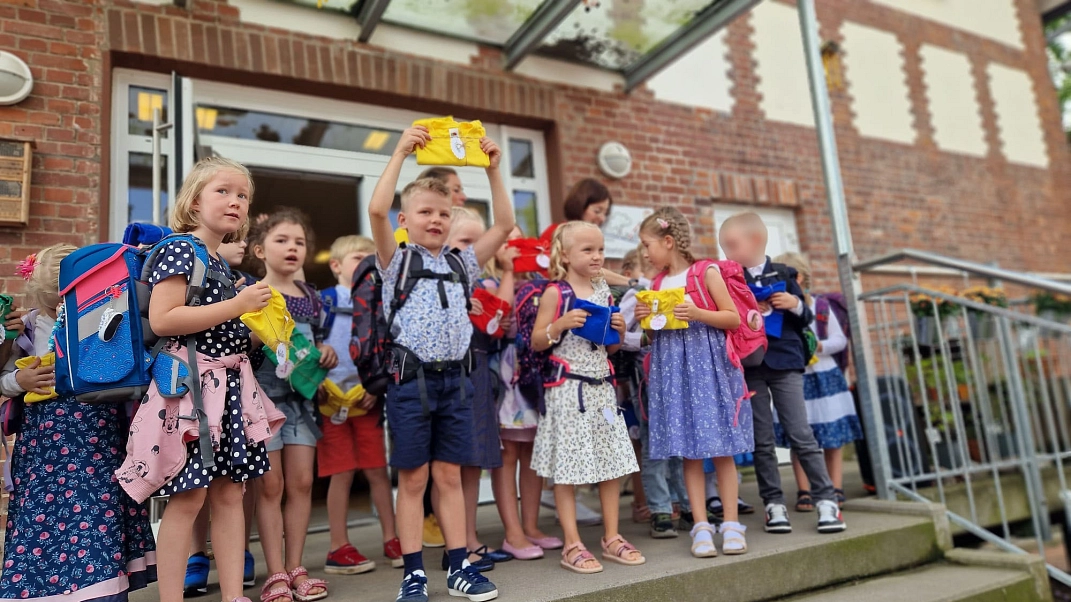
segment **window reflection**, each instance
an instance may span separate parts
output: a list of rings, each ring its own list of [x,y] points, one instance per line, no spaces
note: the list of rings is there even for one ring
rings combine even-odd
[[[534,192],[522,190],[514,190],[513,195],[513,200],[516,222],[528,237],[534,237],[540,234],[537,203],[537,198]]]
[[[531,141],[522,139],[514,139],[510,138],[509,143],[511,170],[513,176],[521,178],[534,178],[533,150]]]
[[[391,154],[401,135],[399,131],[271,113],[202,105],[196,111],[199,133],[219,136],[291,144],[302,146],[387,155]]]
[[[166,123],[168,118],[168,92],[164,90],[137,86],[129,86],[128,91],[128,134],[142,136],[152,136],[153,114],[154,109],[161,109],[161,123]],[[168,135],[168,131],[164,130],[161,134],[165,139]]]
[[[152,191],[152,155],[145,153],[130,153],[128,178],[128,222],[153,222]],[[162,223],[167,223],[168,218],[167,169],[167,156],[161,156],[162,161],[160,213]]]

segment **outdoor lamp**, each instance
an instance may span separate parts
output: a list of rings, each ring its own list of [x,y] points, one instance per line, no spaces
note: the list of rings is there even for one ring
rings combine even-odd
[[[0,105],[14,105],[25,99],[31,92],[33,85],[33,79],[28,65],[16,55],[5,51],[0,51]]]
[[[597,160],[600,170],[607,176],[614,179],[622,179],[630,173],[632,164],[632,159],[628,148],[619,142],[612,141],[604,144],[599,150]]]

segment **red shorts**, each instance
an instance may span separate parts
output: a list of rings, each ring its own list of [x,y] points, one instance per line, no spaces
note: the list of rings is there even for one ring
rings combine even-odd
[[[341,425],[334,425],[326,416],[322,426],[323,436],[317,444],[318,476],[322,478],[337,474],[356,470],[382,468],[387,466],[385,446],[385,431],[380,425],[381,408],[378,406],[366,415],[350,418]]]

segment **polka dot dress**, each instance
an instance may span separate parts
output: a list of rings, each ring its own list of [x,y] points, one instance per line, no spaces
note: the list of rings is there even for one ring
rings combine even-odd
[[[187,443],[188,461],[183,470],[160,489],[157,495],[170,495],[207,486],[212,479],[226,476],[236,483],[261,476],[270,469],[267,454],[263,443],[252,444],[246,439],[242,418],[242,409],[240,399],[240,375],[238,371],[227,370],[227,409],[229,420],[220,420],[223,427],[219,446],[215,453],[215,467],[210,470],[204,468],[199,441],[195,440]],[[195,335],[197,351],[205,355],[216,357],[248,353],[250,349],[250,332],[240,320],[236,318]],[[195,250],[188,241],[175,241],[165,247],[152,267],[150,287],[172,276],[183,276],[188,280],[194,266]],[[234,286],[209,280],[201,300],[203,304],[217,303],[234,295],[233,287],[229,292],[225,286]],[[210,270],[228,274],[227,266],[218,258],[210,258]],[[225,384],[209,380],[202,383],[203,387],[214,388]]]

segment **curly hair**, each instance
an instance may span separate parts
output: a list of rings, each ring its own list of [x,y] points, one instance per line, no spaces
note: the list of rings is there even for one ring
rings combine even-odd
[[[249,234],[248,245],[250,251],[248,259],[251,261],[251,265],[257,275],[263,278],[266,274],[266,263],[256,256],[255,247],[263,247],[269,233],[281,224],[288,223],[300,226],[305,233],[307,254],[306,259],[312,256],[315,243],[315,236],[307,215],[301,210],[290,207],[280,207],[270,214],[257,216],[256,220]]]
[[[550,264],[548,271],[550,280],[554,281],[566,279],[568,271],[564,258],[568,247],[572,242],[572,234],[576,231],[582,229],[593,229],[601,233],[600,229],[595,225],[585,221],[574,220],[560,225],[554,232],[551,243]]]
[[[640,227],[641,233],[659,237],[670,236],[674,242],[675,250],[690,264],[696,261],[691,249],[691,235],[689,223],[686,218],[678,209],[671,207],[662,207],[644,219]]]

